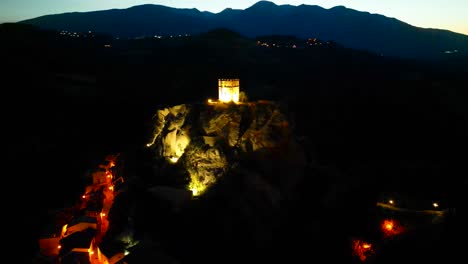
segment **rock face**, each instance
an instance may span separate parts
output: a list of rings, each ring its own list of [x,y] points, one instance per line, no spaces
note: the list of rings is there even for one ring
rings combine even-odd
[[[282,160],[279,162],[295,162],[294,167],[291,171],[304,166],[304,158],[292,135],[288,119],[278,104],[266,102],[262,103],[228,104],[218,103],[200,105],[180,105],[159,110],[155,116],[154,136],[148,146],[154,149],[156,158],[164,158],[167,162],[180,163],[182,168],[190,175],[190,183],[188,187],[194,195],[200,195],[204,192],[229,170],[238,164],[239,160],[247,160],[259,162],[258,166],[268,171],[266,161],[257,156],[261,155],[266,159],[268,153],[270,159],[276,158]],[[294,185],[296,174],[292,176],[288,173],[283,176],[289,179],[282,182],[288,185]]]
[[[275,231],[285,213],[284,201],[292,196],[305,175],[308,162],[303,148],[296,140],[285,107],[275,102],[258,102],[256,103],[228,104],[220,103],[179,105],[158,110],[154,116],[154,128],[145,152],[151,165],[146,178],[137,174],[127,183],[128,187],[116,200],[113,211],[109,214],[111,225],[103,248],[132,252],[138,247],[129,245],[148,239],[162,246],[159,250],[183,263],[202,258],[207,262],[219,262],[219,258],[232,254],[231,250],[267,249],[271,245]],[[203,238],[204,243],[193,243],[197,238]],[[207,248],[211,249],[209,260],[205,252]],[[169,180],[182,177],[185,181],[173,181]],[[130,239],[118,239],[124,235]],[[246,250],[241,256],[249,255]]]

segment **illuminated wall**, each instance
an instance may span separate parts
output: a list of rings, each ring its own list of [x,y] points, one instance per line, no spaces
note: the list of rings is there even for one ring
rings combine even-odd
[[[95,229],[96,231],[97,227],[97,223],[83,222],[81,222],[77,224],[70,227],[65,227],[66,229],[65,234],[64,232],[63,237],[66,237],[76,232],[84,231],[85,230],[89,228]]]
[[[39,241],[40,247],[40,253],[46,256],[57,256],[59,253],[60,248],[59,246],[61,237],[57,237],[59,236],[55,237],[41,238]]]
[[[239,79],[219,79],[218,81],[219,93],[219,101],[222,102],[231,102],[238,103],[239,101]]]

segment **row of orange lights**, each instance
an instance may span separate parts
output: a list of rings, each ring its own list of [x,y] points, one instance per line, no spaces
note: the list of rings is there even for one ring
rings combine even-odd
[[[108,178],[112,178],[112,173],[110,171],[106,171],[106,177]],[[112,159],[109,167],[111,168],[115,166],[115,163]],[[89,255],[93,255],[94,253],[94,251],[92,249],[88,249]],[[100,214],[101,217],[105,217],[106,215],[106,213],[102,212]],[[114,189],[114,185],[113,187],[112,185],[107,188],[112,191]],[[84,194],[82,196],[83,199],[86,199],[88,195]],[[59,244],[56,248],[60,250],[62,246]],[[66,225],[62,228],[66,230],[67,225]],[[62,233],[64,232],[63,230]]]

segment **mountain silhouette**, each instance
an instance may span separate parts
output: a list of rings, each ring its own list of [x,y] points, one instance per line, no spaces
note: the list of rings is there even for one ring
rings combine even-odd
[[[277,5],[268,1],[261,1],[243,10],[237,10],[228,8],[218,13],[202,12],[197,9],[184,9],[148,4],[131,7],[127,9],[115,9],[100,11],[67,13],[43,16],[18,22],[36,25],[42,28],[83,32],[90,30],[110,34],[116,37],[125,38],[160,35],[199,34],[217,28],[224,27],[237,32],[248,37],[255,37],[265,35],[294,35],[300,38],[316,38],[335,41],[349,48],[368,50],[381,55],[411,58],[431,59],[444,57],[454,53],[461,56],[467,53],[468,47],[468,36],[446,30],[420,28],[386,16],[359,11],[340,6],[327,9],[314,5]]]

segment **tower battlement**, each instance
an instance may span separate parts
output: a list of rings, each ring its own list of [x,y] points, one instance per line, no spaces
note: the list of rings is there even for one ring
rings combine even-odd
[[[239,83],[239,79],[218,79],[219,95],[219,101],[222,102],[226,102],[224,103],[231,102],[238,103],[239,101],[239,94],[240,88]]]

